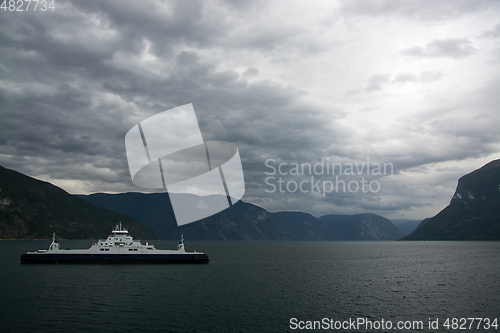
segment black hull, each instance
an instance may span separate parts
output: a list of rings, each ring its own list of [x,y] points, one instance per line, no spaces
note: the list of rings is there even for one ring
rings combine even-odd
[[[20,261],[22,263],[83,263],[87,264],[100,263],[115,263],[122,264],[126,263],[141,264],[154,264],[177,263],[206,263],[210,260],[206,254],[189,254],[184,254],[22,254]]]

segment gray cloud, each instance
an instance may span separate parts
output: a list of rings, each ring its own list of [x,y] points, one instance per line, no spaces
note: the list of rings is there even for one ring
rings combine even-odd
[[[424,83],[434,82],[440,79],[443,75],[444,74],[439,71],[423,71],[425,72],[421,72],[419,76],[419,80]]]
[[[479,38],[498,38],[500,35],[500,23],[496,25],[495,26],[493,29],[485,31],[481,34],[480,33]]]
[[[433,58],[440,57],[448,57],[456,59],[466,57],[472,55],[477,50],[471,45],[472,43],[467,39],[457,39],[450,38],[446,39],[437,39],[430,42],[425,47],[417,46],[410,48],[401,50],[402,54],[411,56],[420,57],[429,57]]]
[[[253,67],[249,67],[243,74],[244,79],[245,78],[249,78],[256,77],[259,75],[259,70],[257,68]]]
[[[444,0],[440,1],[426,0],[411,0],[407,1],[389,0],[373,1],[351,0],[341,0],[341,13],[348,16],[369,16],[373,17],[384,16],[398,16],[414,20],[425,21],[439,21],[455,19],[491,8],[498,8],[498,2],[491,0],[480,0],[476,1],[460,0]]]
[[[400,84],[402,84],[410,82],[416,82],[417,80],[417,76],[414,74],[413,73],[401,72],[402,73],[398,73],[394,79],[393,78],[392,82]]]
[[[384,85],[389,82],[389,75],[385,74],[376,74],[368,79],[368,83],[365,90],[368,92],[376,91],[377,90],[381,90],[383,86]]]
[[[443,75],[440,71],[425,71],[418,74],[419,75],[409,72],[400,72],[394,75],[386,74],[377,74],[372,76],[367,79],[366,87],[363,89],[357,89],[351,90],[346,93],[347,96],[357,95],[363,92],[370,93],[376,91],[380,91],[389,86],[394,84],[399,85],[417,83],[431,83],[439,80]]]

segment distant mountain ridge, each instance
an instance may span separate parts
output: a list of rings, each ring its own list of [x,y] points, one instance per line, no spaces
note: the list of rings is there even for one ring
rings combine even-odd
[[[332,240],[332,232],[328,229],[326,225],[317,218],[308,213],[297,211],[284,211],[280,212],[276,212],[271,214],[277,218],[289,229],[302,240]]]
[[[335,232],[337,238],[334,240],[360,240],[365,241],[372,240],[381,241],[396,240],[404,236],[406,234],[400,230],[389,220],[379,215],[365,213],[367,214],[343,215],[326,215],[319,218],[319,220],[326,224],[329,229]]]
[[[182,233],[186,239],[203,240],[293,240],[297,239],[281,222],[264,209],[254,205],[240,201],[223,211],[204,219],[181,226],[177,226],[174,213],[168,196],[173,195],[183,196],[188,194],[151,193],[147,194],[130,192],[118,194],[108,194],[100,193],[88,195],[76,195],[79,197],[97,206],[126,214],[133,217],[156,232],[163,239],[169,240],[178,239]]]
[[[419,220],[399,219],[391,219],[391,223],[392,221],[396,226],[396,227],[402,231],[407,235],[414,231],[422,221],[423,220]]]
[[[66,239],[92,239],[105,238],[120,221],[128,228],[132,235],[141,239],[155,239],[159,238],[153,231],[129,216],[97,207],[66,192],[60,188],[47,182],[41,181],[12,170],[0,166],[0,239],[50,239],[53,232],[57,233],[58,237]]]
[[[500,160],[495,160],[488,163],[482,167],[460,178],[454,195],[451,200],[450,204],[434,217],[423,220],[417,228],[409,235],[403,238],[403,240],[500,240]]]
[[[396,228],[392,222],[380,216],[372,214],[361,214],[350,216],[339,215],[321,220],[325,217],[317,218],[305,212],[282,212],[270,213],[260,207],[241,201],[219,213],[199,221],[181,226],[177,226],[174,213],[168,195],[183,195],[181,194],[157,193],[146,194],[133,193],[109,194],[100,193],[88,195],[77,195],[81,198],[100,207],[113,210],[133,217],[153,230],[164,239],[177,239],[182,232],[186,238],[200,240],[395,240],[406,235]],[[345,223],[351,224],[355,230],[351,232],[345,232],[346,227]],[[348,221],[344,223],[336,221]]]

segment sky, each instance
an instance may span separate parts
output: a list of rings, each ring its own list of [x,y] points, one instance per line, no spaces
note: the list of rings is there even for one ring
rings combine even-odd
[[[125,151],[125,135],[136,123],[166,110],[192,102],[204,140],[230,141],[238,147],[244,172],[246,192],[242,199],[271,211],[300,210],[316,215],[374,213],[393,219],[421,219],[433,216],[449,204],[460,177],[500,157],[500,2],[487,0],[395,1],[55,1],[55,10],[0,11],[0,165],[57,185],[71,194],[149,192],[132,184]]]

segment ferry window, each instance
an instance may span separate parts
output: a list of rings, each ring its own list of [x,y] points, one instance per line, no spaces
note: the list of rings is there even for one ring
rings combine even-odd
[[[100,249],[100,251],[104,251],[104,249]]]

